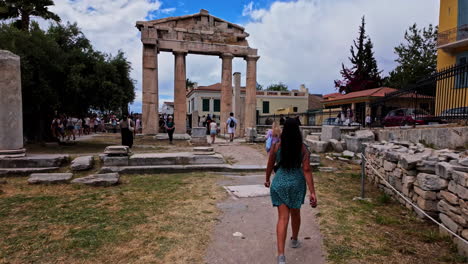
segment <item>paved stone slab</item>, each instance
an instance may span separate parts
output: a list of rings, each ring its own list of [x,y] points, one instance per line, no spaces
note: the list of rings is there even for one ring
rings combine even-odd
[[[173,137],[174,140],[189,140],[191,139],[190,135],[186,134],[174,134]],[[168,140],[169,138],[167,133],[160,133],[155,136],[155,138],[158,140]]]
[[[225,186],[226,189],[234,195],[239,198],[260,197],[264,196],[268,196],[270,193],[270,189],[262,185],[240,185],[238,186]]]
[[[82,156],[75,158],[71,163],[71,167],[70,165],[71,170],[76,171],[88,170],[92,168],[94,164],[94,161],[93,156]]]
[[[59,167],[45,167],[43,168],[0,168],[0,177],[15,176],[26,176],[31,174],[32,173],[41,173],[52,172],[59,169]]]
[[[66,183],[73,177],[73,173],[34,173],[32,174],[31,174],[28,180],[28,183],[33,184],[51,184]]]
[[[59,167],[66,163],[69,159],[69,155],[57,154],[40,154],[36,155],[29,155],[24,157],[14,158],[4,158],[0,159],[0,168],[30,168],[53,167]]]
[[[117,166],[101,167],[100,173],[118,172],[122,174],[134,174],[157,173],[176,173],[196,171],[213,172],[264,172],[267,166],[251,165],[240,165],[218,164],[202,164],[200,165],[170,165],[148,166]]]
[[[208,164],[221,164],[225,163],[223,156],[219,154],[209,155],[196,155],[191,152],[181,152],[179,153],[145,153],[135,154],[130,157],[129,162],[129,166],[137,166],[160,165],[185,165]]]
[[[120,182],[119,181],[120,177],[118,173],[108,173],[104,174],[95,174],[88,176],[80,178],[75,179],[71,182],[77,184],[82,184],[94,186],[104,186],[104,187],[116,185]]]

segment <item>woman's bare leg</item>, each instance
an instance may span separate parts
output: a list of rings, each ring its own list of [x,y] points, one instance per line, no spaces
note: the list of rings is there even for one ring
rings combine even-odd
[[[287,229],[289,220],[289,216],[290,210],[286,205],[283,204],[278,207],[278,212],[277,233],[277,244],[278,256],[283,255],[284,255],[286,237],[287,235]]]
[[[298,238],[298,234],[300,229],[301,221],[300,209],[290,209],[291,218],[292,234],[292,239],[297,240]]]

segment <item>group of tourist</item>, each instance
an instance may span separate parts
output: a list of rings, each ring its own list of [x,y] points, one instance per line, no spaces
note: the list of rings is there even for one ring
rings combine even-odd
[[[211,144],[215,144],[216,136],[220,133],[221,129],[216,121],[216,116],[208,114],[205,118],[205,116],[200,117],[199,126],[204,127],[206,127],[207,131],[207,135],[210,135],[211,139]],[[229,117],[226,122],[225,126],[225,130],[228,133],[230,142],[233,142],[235,137],[235,133],[238,126],[238,120],[234,117],[234,113],[230,112]]]
[[[292,235],[290,239],[290,248],[298,248],[302,245],[298,237],[301,221],[300,209],[305,199],[307,186],[310,194],[309,203],[312,207],[317,207],[317,201],[312,174],[310,166],[310,154],[306,146],[303,144],[302,135],[299,128],[300,124],[296,118],[289,118],[282,121],[283,129],[281,129],[280,124],[273,122],[272,127],[267,133],[266,138],[266,149],[268,153],[268,159],[265,182],[265,187],[270,188],[270,195],[273,206],[277,208],[278,213],[277,228],[277,241],[278,263],[283,264],[287,261],[284,254],[289,219],[291,219],[292,231]],[[275,176],[270,183],[270,179],[273,172],[275,172]]]

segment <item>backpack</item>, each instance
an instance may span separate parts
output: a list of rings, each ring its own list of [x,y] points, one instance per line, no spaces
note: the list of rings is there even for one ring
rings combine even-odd
[[[231,118],[230,117],[229,127],[231,127],[231,128],[235,127],[235,121]]]

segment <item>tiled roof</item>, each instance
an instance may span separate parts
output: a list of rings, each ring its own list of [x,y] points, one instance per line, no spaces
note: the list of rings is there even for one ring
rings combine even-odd
[[[324,95],[324,98],[330,97],[330,99],[326,99],[323,101],[327,102],[334,101],[364,97],[382,97],[386,96],[384,95],[398,90],[388,87],[379,87],[381,88],[377,88],[359,91],[346,94],[339,94],[335,96]]]

